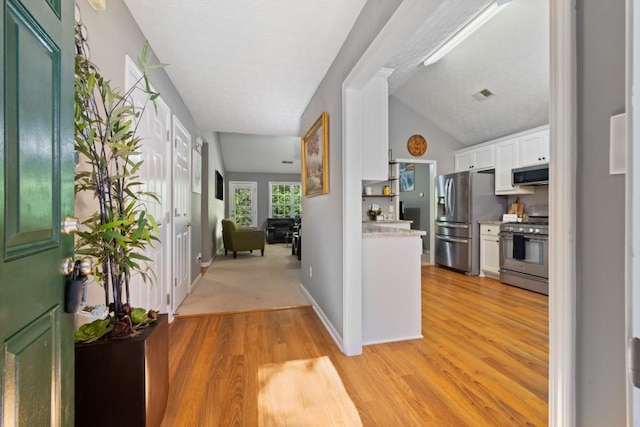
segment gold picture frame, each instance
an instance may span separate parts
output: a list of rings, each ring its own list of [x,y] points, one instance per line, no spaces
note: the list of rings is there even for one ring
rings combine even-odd
[[[302,164],[302,196],[308,197],[325,194],[329,193],[329,171],[328,148],[328,113],[324,111],[301,140]]]

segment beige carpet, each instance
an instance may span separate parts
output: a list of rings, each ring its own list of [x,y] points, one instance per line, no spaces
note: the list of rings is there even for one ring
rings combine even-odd
[[[291,256],[291,248],[281,244],[266,245],[264,258],[260,256],[260,251],[246,252],[238,252],[237,259],[233,259],[233,253],[218,255],[214,260],[191,294],[187,296],[176,312],[176,316],[185,316],[287,308],[311,305],[299,289],[300,279],[300,263],[295,256]]]
[[[338,373],[328,357],[324,356],[314,359],[289,361],[281,364],[271,364],[260,366],[258,374],[259,387],[258,406],[258,416],[259,426],[265,427],[278,426],[293,426],[297,427],[312,426],[338,426],[353,427],[362,425],[357,409],[346,391]]]

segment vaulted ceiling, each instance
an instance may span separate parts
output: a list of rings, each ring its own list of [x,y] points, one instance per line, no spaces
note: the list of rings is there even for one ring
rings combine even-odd
[[[250,0],[124,0],[161,62],[171,64],[165,69],[203,132],[223,132],[222,145],[225,168],[231,171],[242,169],[249,153],[260,153],[263,157],[254,167],[265,165],[265,171],[299,172],[299,149],[296,149],[300,117],[343,43],[366,0],[273,0],[269,2]],[[444,2],[386,66],[396,69],[389,80],[391,94],[465,144],[477,143],[548,122],[548,0],[513,0],[488,22],[436,64],[426,67],[422,65],[422,59],[492,1],[488,0],[449,0]],[[486,88],[494,94],[480,103],[471,97],[475,93]],[[281,146],[274,137],[283,137]],[[249,148],[257,143],[265,146]],[[293,164],[281,162],[293,160]]]

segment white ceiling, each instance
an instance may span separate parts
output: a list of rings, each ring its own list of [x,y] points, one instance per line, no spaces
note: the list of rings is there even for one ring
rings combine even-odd
[[[261,172],[299,172],[299,125],[300,117],[336,55],[366,0],[273,0],[268,2],[251,0],[124,0],[160,61],[169,64],[166,71],[203,132],[220,132],[225,170]],[[491,0],[446,0],[387,65],[396,70],[389,79],[390,93],[464,143],[471,144],[491,139],[548,122],[548,0],[514,0],[474,34],[437,63],[425,68],[421,62],[430,52],[488,4]],[[496,94],[480,104],[470,97],[485,87]],[[293,160],[293,165],[282,164],[282,160]]]
[[[299,174],[301,170],[301,141],[299,137],[288,137],[253,135],[247,134],[221,133],[220,138],[226,172],[290,173]],[[284,161],[293,163],[282,163]]]
[[[269,135],[299,136],[300,117],[350,31],[366,0],[269,0],[125,0],[126,4],[160,61],[168,64],[166,71],[202,130]]]
[[[393,95],[466,145],[482,142],[548,123],[549,109],[549,7],[547,0],[512,0],[490,20],[438,62],[425,68],[420,61],[444,40],[442,35],[459,27],[473,14],[472,3],[479,10],[491,1],[483,0],[450,0],[442,5],[417,33],[418,40],[409,43],[409,47],[395,56],[386,66],[397,69],[390,79],[390,90]],[[486,88],[495,94],[480,103],[472,95]]]

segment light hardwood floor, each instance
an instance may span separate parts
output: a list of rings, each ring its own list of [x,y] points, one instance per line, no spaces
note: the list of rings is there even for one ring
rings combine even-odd
[[[548,300],[545,296],[505,285],[491,279],[473,278],[432,266],[423,266],[422,271],[422,323],[423,339],[365,347],[362,356],[346,357],[340,352],[311,308],[176,319],[170,329],[170,393],[163,426],[257,426],[257,370],[260,365],[329,355],[366,426],[547,426],[548,352]]]

